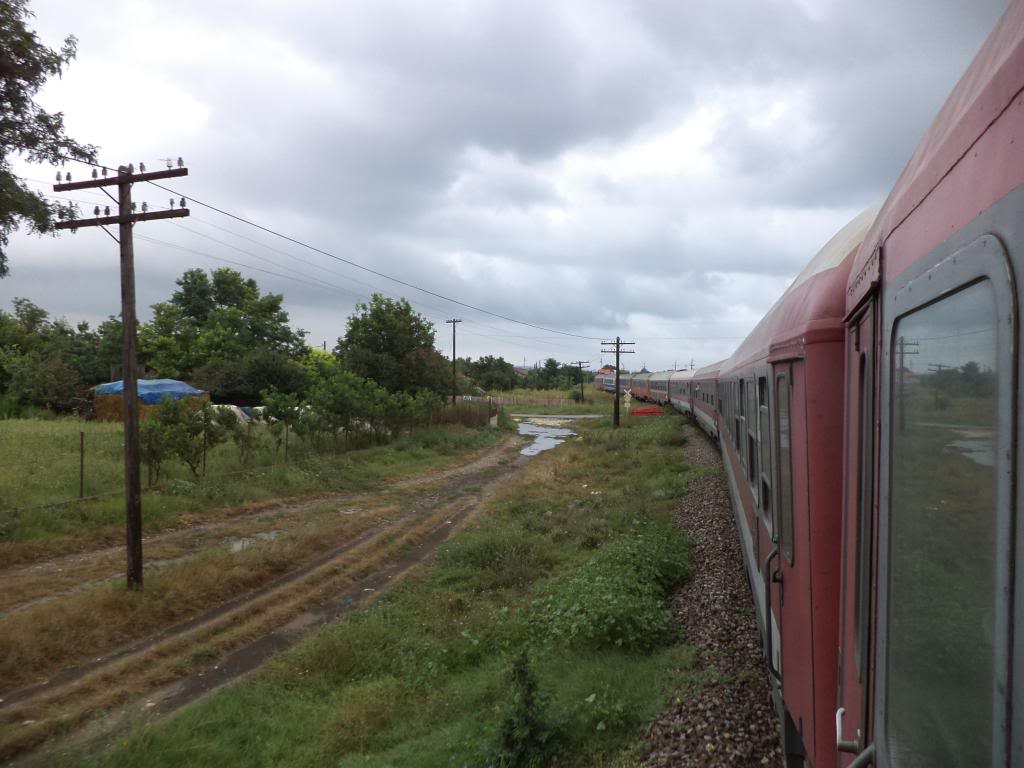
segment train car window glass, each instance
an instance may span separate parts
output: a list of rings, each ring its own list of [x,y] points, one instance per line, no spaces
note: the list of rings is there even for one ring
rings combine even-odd
[[[778,438],[778,489],[780,528],[780,551],[790,564],[794,563],[793,542],[792,475],[790,403],[791,396],[787,374],[781,374],[776,377],[776,427]]]
[[[996,624],[1000,606],[997,586],[998,458],[999,432],[1012,424],[1012,415],[999,413],[1000,385],[995,291],[986,279],[897,321],[892,352],[892,397],[886,706],[887,744],[894,767],[988,765],[993,751],[993,732],[1002,732],[1003,722],[992,723],[1003,716],[994,699]]]
[[[762,510],[766,517],[770,514],[771,485],[769,473],[771,469],[770,448],[771,450],[768,380],[766,376],[760,376],[757,380],[758,410],[758,437],[760,452],[760,474]]]
[[[864,679],[865,648],[868,641],[868,626],[870,618],[870,583],[872,563],[872,525],[874,493],[874,394],[873,349],[871,340],[863,340],[864,344],[871,354],[861,353],[859,365],[859,397],[860,423],[858,427],[859,468],[857,514],[856,571],[854,615],[855,637],[855,662],[860,680]]]
[[[758,460],[757,429],[758,409],[756,403],[756,392],[752,378],[746,382],[745,388],[747,400],[746,404],[747,420],[747,426],[748,479],[751,485],[756,505],[758,493],[758,475],[757,468]]]

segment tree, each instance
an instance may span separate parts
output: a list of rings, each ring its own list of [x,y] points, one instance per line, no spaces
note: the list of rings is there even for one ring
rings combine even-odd
[[[0,278],[8,274],[7,249],[10,233],[23,221],[32,232],[48,233],[53,231],[54,220],[67,214],[71,206],[48,202],[42,194],[32,191],[13,173],[12,160],[16,155],[34,163],[58,163],[69,158],[95,162],[96,147],[79,144],[65,135],[63,113],[47,113],[34,102],[35,94],[50,77],[60,74],[75,56],[77,40],[72,36],[67,37],[59,51],[45,47],[25,24],[32,15],[25,0],[4,0],[0,5]]]
[[[375,293],[369,303],[358,304],[356,314],[349,318],[345,336],[339,339],[334,351],[344,366],[359,377],[371,379],[390,392],[406,392],[412,394],[425,389],[443,394],[450,392],[450,370],[447,362],[434,347],[435,333],[432,323],[414,311],[406,299],[394,300]]]

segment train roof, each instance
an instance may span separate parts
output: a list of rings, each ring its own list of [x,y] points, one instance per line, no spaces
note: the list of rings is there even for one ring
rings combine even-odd
[[[843,227],[823,246],[751,332],[727,361],[723,361],[722,370],[726,371],[745,366],[756,360],[766,358],[773,348],[780,348],[791,343],[810,343],[827,338],[841,326],[845,311],[845,297],[846,279],[852,262],[879,210],[876,205],[863,211]]]
[[[655,380],[662,381],[668,381],[669,378],[674,371],[667,369],[668,370],[657,371],[650,374],[650,378],[653,382]]]
[[[652,375],[652,373],[644,371],[646,372],[642,372],[634,373],[629,375],[631,380],[633,379],[637,379],[650,378]]]
[[[902,264],[893,264],[884,258],[886,272],[894,276],[907,266],[907,261],[929,252],[957,230],[1020,184],[1022,167],[985,168],[960,182],[961,188],[970,190],[971,202],[944,199],[940,194],[933,208],[924,205],[959,164],[981,166],[985,164],[985,156],[976,145],[1005,111],[1020,107],[1019,94],[1024,81],[1024,3],[1012,3],[944,104],[895,184],[856,258],[849,278],[847,308],[853,310],[868,289],[879,268],[875,255],[878,247],[917,213],[925,217],[926,226],[916,229],[912,251]],[[1012,128],[1006,139],[1013,143]]]
[[[682,369],[671,372],[670,380],[683,380],[691,378],[693,372],[689,369]]]
[[[692,377],[695,380],[711,378],[717,378],[719,372],[728,361],[726,360],[722,360],[697,369],[693,372]]]

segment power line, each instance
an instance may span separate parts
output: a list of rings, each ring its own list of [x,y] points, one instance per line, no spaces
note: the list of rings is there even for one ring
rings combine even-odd
[[[188,195],[187,199],[191,202],[297,245],[382,278],[463,307],[503,320],[549,333],[587,340],[600,340],[600,337],[593,337],[549,328],[494,312],[444,295],[362,265],[357,262],[339,256],[269,228]],[[152,185],[178,196],[182,194],[156,182],[150,182]]]

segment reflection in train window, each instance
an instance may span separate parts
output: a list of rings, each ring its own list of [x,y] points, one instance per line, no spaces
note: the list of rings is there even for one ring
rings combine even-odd
[[[996,576],[997,486],[997,432],[1009,419],[999,412],[996,300],[990,283],[986,279],[907,316],[896,324],[891,359],[892,420],[887,689],[887,732],[892,764],[901,768],[987,765],[992,752],[994,724],[994,650],[997,603]]]

